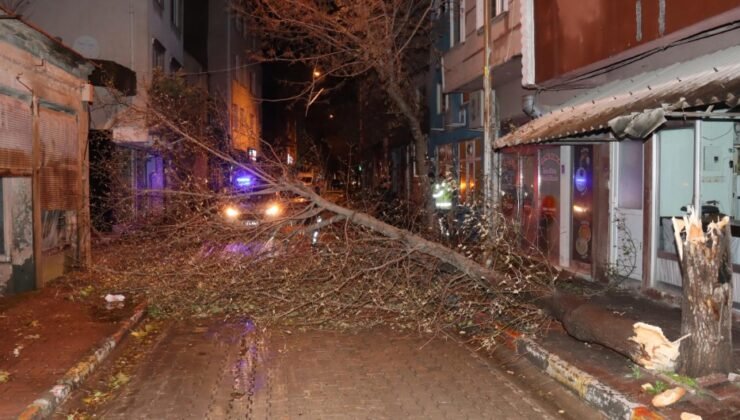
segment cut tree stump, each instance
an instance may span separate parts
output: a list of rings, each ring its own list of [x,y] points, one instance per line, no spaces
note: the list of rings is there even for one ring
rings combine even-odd
[[[673,221],[682,272],[683,288],[681,335],[689,335],[680,346],[679,371],[683,374],[693,377],[704,376],[713,373],[727,373],[732,371],[732,267],[730,249],[731,236],[728,217],[724,217],[721,221],[709,223],[705,233],[699,216],[689,208],[689,215],[680,219],[674,217]],[[680,235],[685,232],[685,239]]]

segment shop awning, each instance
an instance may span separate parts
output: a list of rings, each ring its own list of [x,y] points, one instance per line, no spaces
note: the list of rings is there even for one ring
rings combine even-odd
[[[682,112],[716,104],[723,104],[729,107],[740,105],[740,46],[737,46],[626,79],[614,81],[577,96],[558,109],[550,112],[522,126],[493,143],[497,149],[519,145],[586,138],[594,134],[607,134],[616,138],[643,138],[649,135],[669,118]]]

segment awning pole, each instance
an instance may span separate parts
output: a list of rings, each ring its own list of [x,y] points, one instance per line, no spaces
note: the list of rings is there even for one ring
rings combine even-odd
[[[694,143],[694,178],[693,201],[693,205],[696,212],[701,216],[701,196],[700,198],[701,190],[701,136],[702,120],[696,120],[694,130],[695,130]]]

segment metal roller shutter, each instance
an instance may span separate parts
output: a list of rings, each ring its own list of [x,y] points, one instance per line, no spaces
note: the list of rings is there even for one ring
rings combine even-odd
[[[30,103],[8,96],[0,94],[0,169],[32,171],[32,113]]]
[[[80,198],[79,173],[79,156],[76,118],[68,114],[40,108],[41,165],[41,205],[43,210],[76,210]]]

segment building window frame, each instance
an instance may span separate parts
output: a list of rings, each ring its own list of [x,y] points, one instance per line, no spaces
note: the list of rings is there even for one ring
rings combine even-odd
[[[157,39],[153,37],[152,44],[152,69],[158,69],[163,72],[165,71],[165,63],[166,49],[162,43]]]
[[[180,36],[182,32],[183,24],[183,0],[171,0],[170,7],[170,22],[173,29],[178,36]]]
[[[509,11],[509,0],[491,0],[491,6],[492,18],[503,14]]]
[[[165,0],[153,0],[154,9],[161,15],[165,7]]]
[[[169,71],[174,74],[181,70],[183,68],[182,64],[175,58],[173,56],[170,60],[169,67]]]

